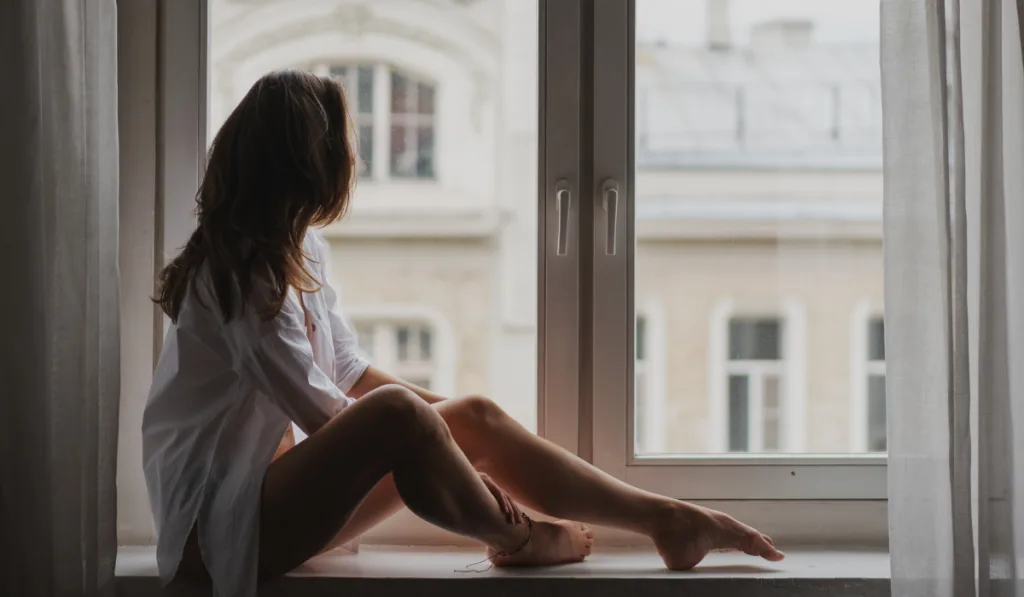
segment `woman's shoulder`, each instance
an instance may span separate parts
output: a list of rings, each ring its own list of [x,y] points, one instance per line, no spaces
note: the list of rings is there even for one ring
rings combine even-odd
[[[321,230],[310,227],[307,231],[304,241],[304,248],[309,255],[318,261],[322,260],[327,253],[328,249],[327,241],[324,238]]]

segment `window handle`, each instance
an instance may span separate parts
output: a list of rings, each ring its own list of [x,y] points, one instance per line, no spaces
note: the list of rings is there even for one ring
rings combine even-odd
[[[569,228],[568,224],[571,199],[571,188],[569,183],[566,179],[561,179],[555,184],[556,205],[556,209],[558,217],[557,227],[556,256],[565,256],[568,252],[568,236]]]
[[[606,255],[616,255],[617,220],[617,213],[619,198],[619,186],[616,180],[610,179],[606,179],[602,185],[602,207],[606,214],[606,233],[605,237]]]

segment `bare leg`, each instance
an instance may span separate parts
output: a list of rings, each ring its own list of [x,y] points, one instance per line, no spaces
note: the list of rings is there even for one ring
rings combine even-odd
[[[441,416],[412,393],[397,386],[386,386],[368,394],[316,433],[272,463],[264,479],[260,539],[260,577],[273,577],[287,572],[321,550],[350,517],[367,494],[390,471],[397,494],[414,513],[437,526],[477,539],[496,551],[512,551],[521,545],[528,535],[525,525],[509,525],[477,472],[453,440]],[[517,556],[521,562],[539,565],[581,560],[589,548],[583,529],[537,523],[525,549]]]
[[[668,568],[687,569],[697,564],[711,549],[736,549],[771,560],[783,559],[769,538],[724,514],[638,489],[616,479],[557,446],[529,432],[486,398],[472,397],[440,403],[434,407],[448,425],[455,440],[476,468],[491,475],[498,484],[520,502],[548,515],[627,529],[653,538]],[[331,545],[336,546],[357,536],[399,508],[395,487],[386,480],[378,485]]]

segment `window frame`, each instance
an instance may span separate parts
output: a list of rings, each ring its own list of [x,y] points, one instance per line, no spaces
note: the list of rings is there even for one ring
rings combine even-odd
[[[117,485],[118,489],[117,535],[120,545],[154,545],[156,537],[142,468],[137,460],[141,449],[140,427],[146,399],[169,320],[150,300],[156,272],[184,245],[195,227],[194,196],[205,166],[209,85],[206,63],[209,14],[207,0],[185,0],[169,2],[131,2],[118,10],[118,86],[121,172],[120,207],[122,326],[122,346],[133,346],[135,350],[121,350],[121,400],[119,416]]]
[[[634,405],[633,370],[634,266],[636,241],[634,177],[636,139],[632,129],[635,108],[634,39],[636,0],[594,0],[592,19],[594,45],[592,50],[593,69],[592,109],[593,143],[592,201],[586,202],[592,211],[592,277],[590,301],[595,342],[587,372],[592,380],[591,411],[593,428],[589,435],[603,440],[593,445],[594,464],[618,477],[644,489],[692,500],[833,500],[837,501],[880,500],[886,499],[886,456],[873,454],[827,455],[806,454],[784,455],[712,455],[638,458],[633,454],[631,437]],[[607,181],[616,181],[622,196],[617,211],[605,210]],[[807,331],[789,328],[790,337],[801,338]],[[608,251],[608,239],[615,239],[615,251]],[[713,345],[708,349],[725,354]],[[802,374],[790,379],[802,380]]]
[[[782,539],[882,544],[885,540],[885,456],[694,457],[683,460],[667,458],[635,458],[632,453],[633,406],[634,292],[632,283],[635,240],[632,131],[635,0],[539,0],[538,229],[538,433],[618,477],[646,489],[724,509]],[[152,32],[158,41],[154,144],[156,153],[155,216],[152,222],[123,222],[123,226],[155,225],[153,272],[182,244],[194,225],[192,194],[202,172],[205,155],[209,86],[207,65],[209,0],[160,3]],[[119,473],[119,497],[125,517],[118,516],[121,543],[152,544],[154,537],[148,511],[141,470]],[[160,348],[165,321],[154,308],[153,353],[143,355],[138,365],[151,371]],[[618,209],[606,209],[604,182],[618,182]],[[443,542],[448,534],[430,529],[427,542]],[[370,542],[389,536],[386,530],[366,535]],[[389,160],[374,160],[374,167],[390,168]],[[133,420],[123,430],[138,429]],[[134,401],[140,392],[124,393]],[[568,202],[558,200],[568,190]]]

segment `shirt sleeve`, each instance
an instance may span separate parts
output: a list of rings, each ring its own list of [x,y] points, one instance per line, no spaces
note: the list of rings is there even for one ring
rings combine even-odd
[[[342,394],[332,380],[314,361],[312,348],[306,334],[304,315],[300,305],[289,294],[276,318],[262,324],[259,339],[241,362],[242,374],[307,435],[314,433],[352,402]]]
[[[320,240],[320,260],[322,264],[322,290],[328,311],[329,322],[335,358],[334,372],[335,376],[334,382],[342,392],[348,393],[365,372],[371,364],[359,353],[357,337],[341,311],[336,290],[330,283],[328,256],[329,252],[324,241]]]

